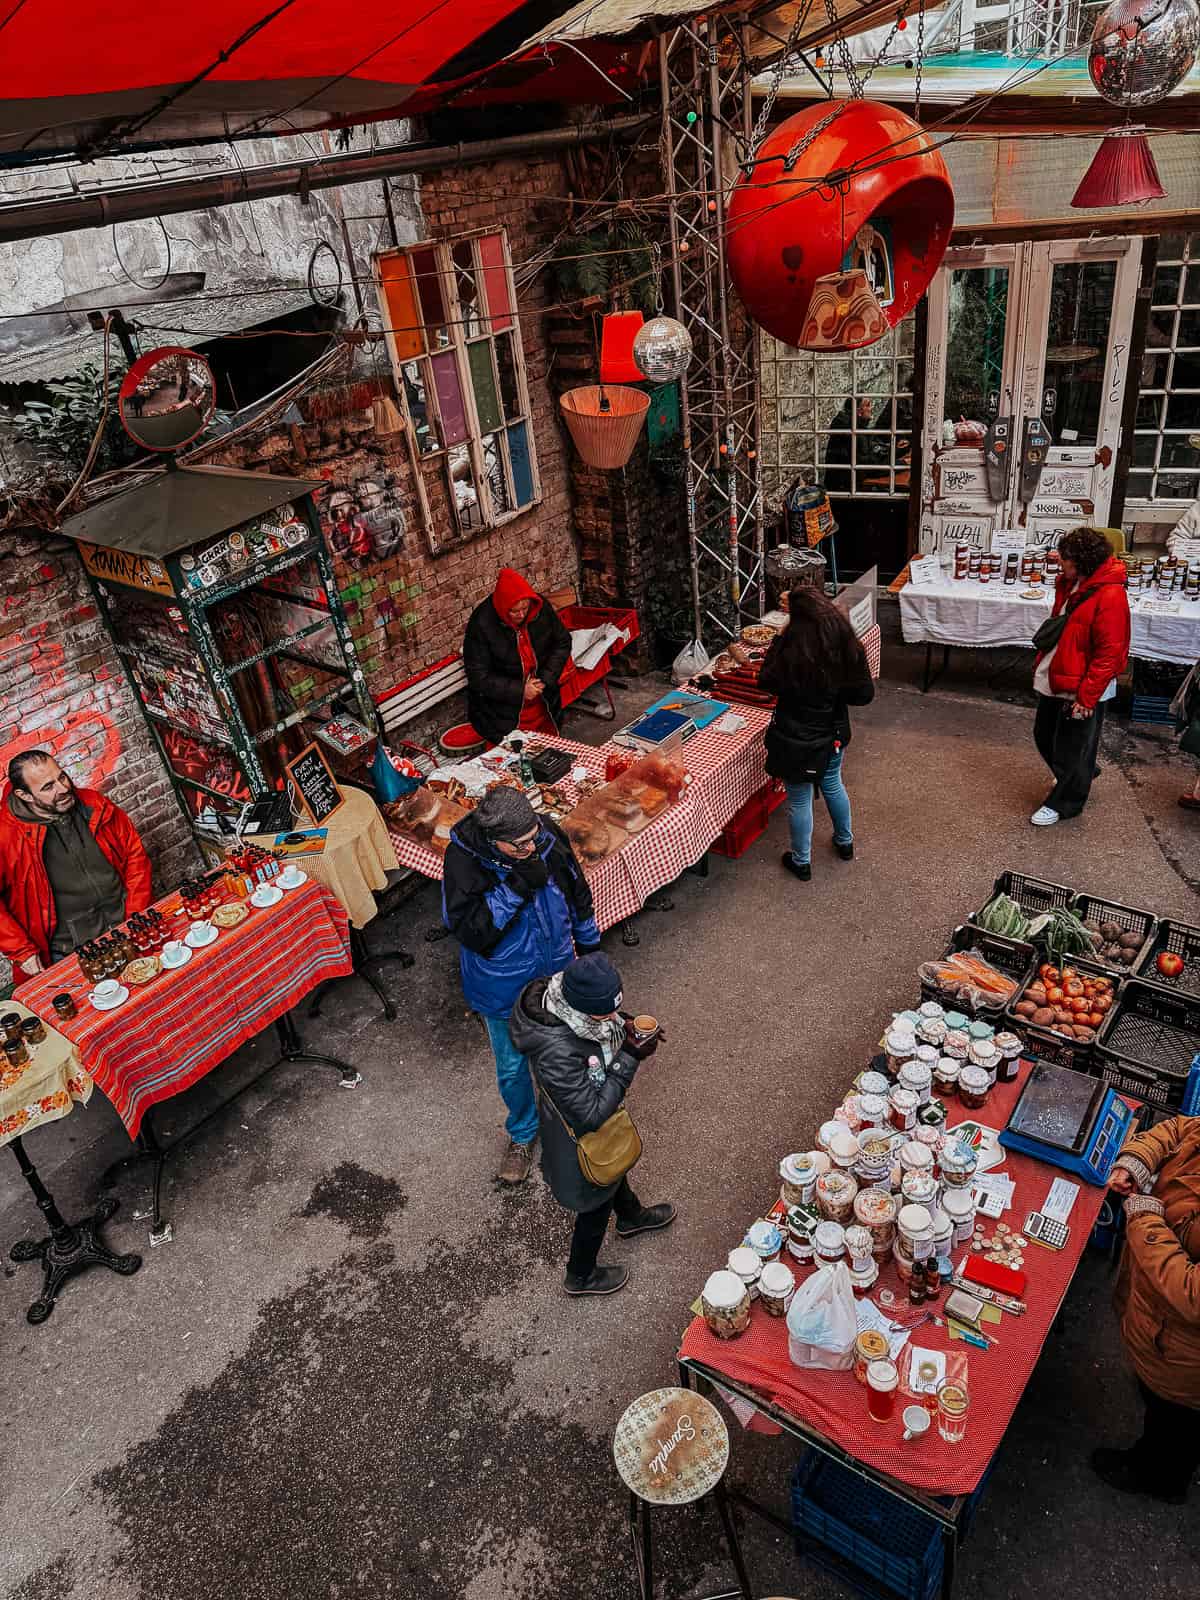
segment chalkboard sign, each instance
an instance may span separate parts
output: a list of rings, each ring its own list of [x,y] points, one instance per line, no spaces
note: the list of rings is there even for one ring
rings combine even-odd
[[[345,799],[322,752],[316,743],[312,743],[287,765],[293,794],[304,807],[315,825],[321,825],[340,808]]]

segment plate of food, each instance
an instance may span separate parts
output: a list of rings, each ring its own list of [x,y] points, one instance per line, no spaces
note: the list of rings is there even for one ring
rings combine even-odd
[[[742,629],[741,642],[746,645],[763,647],[768,646],[773,642],[776,636],[777,630],[763,625],[752,625]]]
[[[131,960],[122,971],[122,982],[127,985],[141,986],[151,981],[162,969],[159,957],[152,955],[142,955]]]
[[[217,907],[211,914],[211,921],[220,928],[229,929],[237,926],[247,918],[249,914],[248,907],[242,902],[231,902]]]

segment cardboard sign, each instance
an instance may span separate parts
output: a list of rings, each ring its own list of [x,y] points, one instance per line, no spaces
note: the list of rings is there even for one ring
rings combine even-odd
[[[909,564],[909,576],[911,584],[916,588],[928,588],[936,586],[942,579],[941,565],[936,556],[912,557]]]
[[[293,796],[304,807],[312,821],[318,827],[340,808],[345,798],[319,746],[314,741],[299,756],[286,764]]]

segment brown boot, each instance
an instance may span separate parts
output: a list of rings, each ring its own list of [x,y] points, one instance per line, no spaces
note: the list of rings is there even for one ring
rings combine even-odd
[[[522,1144],[511,1140],[497,1174],[497,1180],[500,1184],[514,1187],[525,1183],[530,1175],[533,1156],[533,1144]]]

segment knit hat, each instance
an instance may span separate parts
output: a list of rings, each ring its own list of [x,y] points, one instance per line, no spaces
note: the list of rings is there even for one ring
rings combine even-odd
[[[606,956],[600,952],[593,952],[575,960],[563,970],[562,995],[569,1005],[590,1016],[605,1016],[617,1010],[622,1000],[621,976]]]
[[[513,842],[529,835],[539,827],[538,818],[526,796],[515,789],[501,785],[489,791],[475,810],[475,818],[490,841]]]

